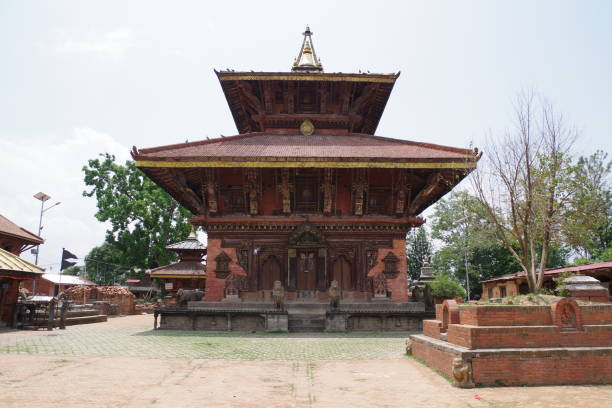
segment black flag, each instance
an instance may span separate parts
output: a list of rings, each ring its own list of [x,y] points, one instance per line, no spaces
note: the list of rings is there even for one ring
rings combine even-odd
[[[77,262],[76,260],[78,257],[69,251],[63,248],[62,254],[62,258],[60,271],[62,271],[68,268],[69,267],[74,266]],[[71,259],[76,259],[72,262]]]

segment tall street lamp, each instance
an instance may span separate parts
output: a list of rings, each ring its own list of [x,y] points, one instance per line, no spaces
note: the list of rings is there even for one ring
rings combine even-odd
[[[60,202],[57,202],[49,207],[45,208],[45,202],[49,200],[51,197],[43,192],[39,192],[33,196],[35,198],[41,201],[41,207],[40,212],[38,232],[38,236],[41,236],[41,232],[43,227],[42,224],[42,219],[43,213],[52,208],[60,204]],[[35,264],[38,265],[38,261],[40,246],[36,247]],[[36,281],[34,279],[32,288],[33,290],[33,294],[35,294],[36,285]]]

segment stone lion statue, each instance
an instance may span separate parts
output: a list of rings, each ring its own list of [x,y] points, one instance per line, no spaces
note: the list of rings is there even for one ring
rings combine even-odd
[[[412,347],[413,343],[411,339],[409,338],[407,339],[406,340],[406,354],[408,355],[412,355]]]
[[[189,301],[201,301],[204,295],[204,292],[198,289],[194,290],[187,290],[182,288],[177,291],[176,296],[177,303],[182,306],[186,306]]]
[[[276,280],[274,283],[272,292],[272,296],[274,301],[275,307],[278,310],[282,310],[284,305],[285,292],[284,288],[279,280]]]
[[[337,280],[333,280],[330,285],[329,289],[328,290],[328,294],[330,302],[332,309],[337,309],[339,304],[340,296],[340,292],[339,285]]]
[[[473,386],[472,379],[471,365],[469,361],[465,361],[461,358],[457,357],[452,360],[452,372],[454,380],[454,385],[461,387],[469,387]]]

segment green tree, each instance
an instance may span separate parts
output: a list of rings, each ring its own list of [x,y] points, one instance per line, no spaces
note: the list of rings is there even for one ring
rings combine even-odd
[[[167,244],[185,239],[190,232],[190,225],[186,220],[191,214],[167,193],[155,184],[130,161],[122,165],[116,163],[113,155],[105,153],[100,158],[89,160],[88,165],[83,167],[85,184],[91,188],[82,193],[87,197],[96,197],[98,210],[95,217],[102,222],[107,222],[111,225],[106,234],[105,244],[98,248],[101,253],[94,251],[88,255],[94,259],[103,259],[108,263],[122,266],[141,271],[163,265],[175,260],[175,254],[164,249]]]
[[[544,277],[544,271],[548,266],[549,252],[556,246],[560,246],[562,215],[566,200],[571,196],[571,149],[577,133],[563,121],[563,116],[554,111],[550,104],[539,102],[532,93],[524,93],[517,98],[515,128],[488,143],[485,150],[486,154],[471,178],[476,197],[484,210],[487,221],[493,226],[497,240],[510,252],[526,276],[530,291],[537,292],[541,289]]]
[[[454,280],[447,276],[441,275],[436,277],[431,283],[432,293],[433,297],[440,298],[451,298],[458,297],[462,298],[466,296],[465,290]]]
[[[426,227],[422,226],[411,230],[407,235],[406,244],[408,263],[408,272],[411,279],[414,280],[419,279],[421,267],[423,266],[423,260],[425,256],[431,258],[432,247],[425,228]]]
[[[93,248],[85,257],[85,273],[88,279],[99,285],[113,285],[116,283],[124,283],[127,276],[132,274],[132,267],[120,264],[126,258],[122,251],[117,249],[114,244],[105,242],[101,245]]]
[[[436,205],[431,220],[432,238],[441,242],[440,248],[435,252],[433,259],[433,265],[436,275],[450,276],[467,288],[466,269],[469,273],[469,282],[470,296],[480,295],[482,291],[481,281],[507,274],[518,272],[520,268],[513,258],[509,251],[499,244],[495,237],[495,233],[485,217],[483,209],[477,199],[464,191],[458,191],[450,194],[448,198],[440,200]]]
[[[602,151],[598,151],[588,157],[579,157],[573,171],[573,181],[574,193],[568,198],[563,216],[562,230],[565,240],[570,248],[582,258],[579,262],[587,263],[602,260],[605,251],[609,249],[612,238],[612,193],[609,180],[612,168],[612,162],[607,159],[607,154]]]
[[[80,276],[84,273],[84,267],[79,265],[75,265],[67,268],[61,273],[65,275]]]

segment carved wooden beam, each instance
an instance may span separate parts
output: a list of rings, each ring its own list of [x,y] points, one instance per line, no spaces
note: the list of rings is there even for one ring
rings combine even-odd
[[[379,84],[368,84],[363,90],[362,94],[357,98],[355,100],[350,107],[349,114],[358,114],[362,113],[363,109],[369,104],[371,100],[375,95],[379,88]]]
[[[241,97],[249,108],[255,113],[262,117],[258,122],[261,132],[264,128],[264,122],[263,117],[265,114],[265,108],[261,101],[253,92],[251,85],[246,82],[241,82],[237,85],[241,93]]]
[[[430,196],[440,185],[443,179],[443,176],[441,172],[438,172],[431,175],[425,185],[414,198],[411,203],[409,207],[408,212],[410,215],[414,215],[422,205],[426,203]]]
[[[181,192],[186,201],[192,209],[196,209],[200,213],[204,213],[205,209],[204,203],[198,194],[195,193],[193,189],[188,186],[185,175],[181,172],[173,169],[168,169],[168,173],[172,176],[169,180],[169,182],[177,191]]]

